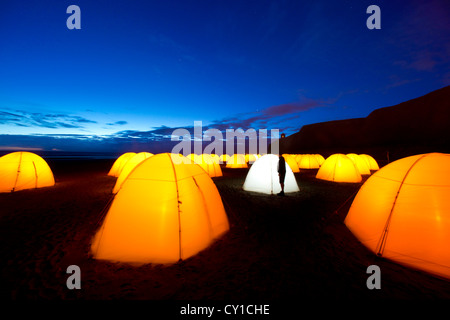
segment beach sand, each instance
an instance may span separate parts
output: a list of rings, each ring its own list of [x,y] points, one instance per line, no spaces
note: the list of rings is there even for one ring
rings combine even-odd
[[[241,189],[248,169],[223,169],[224,176],[214,180],[222,198],[230,223],[230,231],[204,251],[184,261],[171,265],[145,265],[140,267],[95,260],[90,256],[90,243],[105,214],[105,210],[112,197],[111,191],[116,179],[107,175],[113,160],[53,160],[48,162],[54,172],[56,183],[54,187],[0,194],[0,273],[0,293],[3,300],[110,300],[114,299],[149,300],[186,300],[209,301],[232,300],[272,301],[308,299],[339,300],[348,299],[412,299],[437,300],[450,298],[450,282],[375,256],[364,248],[343,223],[354,195],[362,184],[339,184],[315,179],[316,170],[303,170],[295,175],[301,191],[282,197],[246,192]],[[368,265],[377,264],[381,268],[382,290],[369,290],[366,285]],[[69,290],[66,286],[68,265],[78,265],[81,270],[81,290]]]

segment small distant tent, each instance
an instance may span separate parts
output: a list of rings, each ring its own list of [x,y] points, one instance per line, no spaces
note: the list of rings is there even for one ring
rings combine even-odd
[[[366,154],[360,154],[360,158],[361,157],[366,161],[368,165],[370,170],[379,170],[379,168],[378,164],[375,159],[371,156]]]
[[[0,192],[12,192],[27,189],[32,189],[51,186],[55,185],[54,177],[52,172],[46,161],[41,157],[33,153],[27,152],[15,152],[2,156],[0,159]]]
[[[215,154],[210,154],[211,158],[213,159],[214,163],[219,164],[220,164],[220,159],[219,155]]]
[[[226,164],[229,158],[229,155],[227,154],[222,154],[220,157],[220,159],[221,163],[225,163]]]
[[[230,156],[227,161],[226,168],[248,168],[248,166],[246,162],[245,163],[245,159],[244,155],[240,154],[235,154],[231,156]]]
[[[313,156],[315,156],[319,164],[319,166],[321,166],[325,160],[325,158],[320,154],[316,154]]]
[[[300,170],[295,159],[292,155],[287,154],[283,154],[283,156],[286,162],[294,173],[296,173],[300,172]]]
[[[246,163],[252,163],[252,164],[256,161],[257,157],[257,155],[253,154],[247,154],[246,153],[245,158]]]
[[[213,181],[199,165],[181,161],[182,156],[165,153],[153,156],[145,160],[134,169],[114,198],[101,227],[93,238],[91,249],[94,258],[104,260],[123,262],[135,264],[156,263],[172,263],[189,258],[207,247],[216,239],[229,230],[229,224],[220,195]]]
[[[347,154],[347,158],[348,157],[353,161],[361,175],[370,175],[371,173],[369,166],[365,159],[364,159],[360,156],[359,155],[354,153],[349,153],[351,154]]]
[[[243,188],[244,190],[268,194],[278,194],[281,190],[281,186],[279,181],[278,168],[279,156],[271,154],[266,154],[260,158],[251,166],[244,183]],[[288,164],[286,164],[285,188],[284,192],[287,193],[300,191],[294,175]]]
[[[390,163],[372,175],[362,186],[355,198],[344,222],[353,234],[369,249],[378,255],[405,265],[422,270],[450,279],[450,159],[450,154],[434,153],[407,157]]]
[[[326,159],[316,174],[316,178],[319,179],[336,182],[342,182],[357,183],[362,181],[362,178],[356,166],[351,159],[344,154],[333,154]]]
[[[143,161],[154,155],[151,153],[145,152],[142,152],[138,153],[130,159],[127,162],[122,169],[119,175],[115,185],[113,191],[114,194],[118,192],[124,182],[133,169]]]
[[[186,156],[186,158],[190,159],[193,163],[197,163],[201,161],[201,159],[200,161],[201,156],[194,153],[192,153]]]
[[[219,164],[208,154],[203,154],[200,156],[195,157],[195,158],[194,162],[198,164],[207,172],[210,177],[221,177],[222,175],[222,171]]]
[[[314,154],[302,154],[297,163],[300,170],[301,169],[318,169],[320,166],[318,161]]]
[[[108,174],[110,176],[118,177],[120,173],[120,172],[125,165],[127,161],[131,159],[137,153],[131,152],[130,152],[122,154],[119,158],[117,158],[110,170]]]

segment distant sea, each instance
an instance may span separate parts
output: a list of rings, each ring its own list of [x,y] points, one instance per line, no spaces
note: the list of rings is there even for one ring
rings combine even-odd
[[[45,159],[50,159],[65,160],[63,159],[72,160],[77,160],[75,159],[81,160],[86,159],[84,160],[103,159],[117,159],[121,154],[110,152],[77,152],[55,151],[46,151],[35,150],[29,151],[38,155]],[[16,152],[20,150],[15,151],[7,150],[0,150],[0,156],[2,156],[12,152]]]

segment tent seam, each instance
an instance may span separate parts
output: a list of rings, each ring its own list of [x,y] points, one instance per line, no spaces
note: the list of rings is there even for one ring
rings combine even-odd
[[[400,185],[398,189],[395,197],[389,214],[384,228],[383,234],[379,241],[379,244],[377,244],[377,248],[379,248],[377,251],[377,255],[380,256],[383,254],[384,249],[386,245],[390,224],[395,206],[399,195],[405,181],[414,166],[421,160],[428,155],[426,154],[418,158],[411,166],[408,170],[400,183]]]

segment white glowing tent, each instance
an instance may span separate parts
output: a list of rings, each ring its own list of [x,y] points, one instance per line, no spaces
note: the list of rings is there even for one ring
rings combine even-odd
[[[278,168],[279,157],[277,155],[267,154],[256,160],[249,170],[244,183],[243,190],[269,194],[278,194],[281,190],[281,186],[279,181]],[[284,192],[287,193],[300,191],[294,175],[288,164],[286,162],[286,174],[284,183],[285,185]]]

